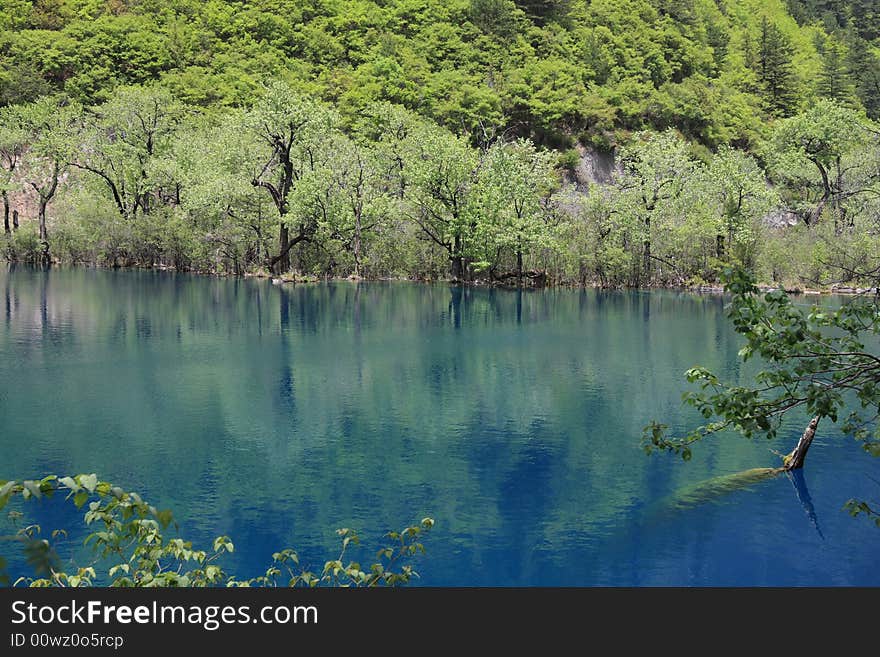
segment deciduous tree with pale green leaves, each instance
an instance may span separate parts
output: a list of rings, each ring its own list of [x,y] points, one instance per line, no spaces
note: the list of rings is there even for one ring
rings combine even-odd
[[[326,276],[404,276],[539,284],[545,279],[631,286],[716,283],[719,270],[728,260],[791,282],[793,276],[828,285],[827,264],[842,250],[870,257],[880,221],[879,129],[859,111],[824,99],[802,114],[775,122],[758,160],[724,145],[713,152],[687,141],[677,130],[634,132],[613,155],[586,146],[568,150],[563,161],[531,140],[509,134],[475,148],[468,137],[456,134],[399,105],[373,103],[342,120],[332,107],[288,83],[275,80],[253,106],[213,113],[185,107],[159,88],[122,88],[113,100],[70,116],[67,125],[51,131],[67,191],[58,197],[56,260],[243,274],[260,270]],[[25,179],[47,161],[39,153],[49,136],[30,137],[25,107],[6,110],[23,128],[9,139],[2,184],[20,208],[29,209],[39,192]],[[43,260],[36,230],[27,229],[8,240],[11,259]],[[786,217],[782,203],[800,213],[808,230],[782,230],[764,219]],[[803,246],[781,271],[779,256],[797,238]],[[605,180],[590,180],[590,168],[608,159]]]
[[[383,171],[375,148],[370,145],[357,142],[345,136],[338,136],[333,143],[330,167],[336,200],[330,230],[332,236],[337,237],[342,241],[346,252],[350,252],[353,260],[353,275],[359,279],[364,272],[366,239],[378,228],[380,223],[390,220],[399,206],[392,192],[393,184],[393,172]]]
[[[273,271],[284,272],[290,270],[290,250],[298,244],[311,239],[326,211],[324,197],[326,190],[323,179],[327,171],[319,171],[326,163],[329,157],[328,147],[338,120],[334,111],[322,103],[299,92],[286,83],[275,81],[267,86],[261,99],[245,115],[243,124],[262,149],[249,164],[251,185],[264,191],[275,207],[279,223],[277,252],[269,258],[268,265]]]
[[[9,194],[20,187],[15,177],[17,169],[22,162],[22,158],[27,145],[27,135],[19,107],[5,107],[0,109],[0,195],[3,205],[3,222],[4,232],[7,236],[11,233],[10,218],[10,203]]]
[[[723,146],[705,167],[700,167],[690,186],[690,193],[699,197],[715,228],[714,256],[720,262],[735,262],[749,269],[754,267],[761,227],[761,221],[767,214],[779,205],[778,195],[767,183],[763,172],[754,158],[740,151]]]
[[[488,270],[491,278],[514,278],[522,285],[524,274],[524,258],[540,249],[552,249],[555,245],[554,222],[556,217],[549,199],[559,184],[554,153],[537,150],[532,142],[520,139],[512,142],[495,141],[483,156],[473,194],[473,199],[468,208],[473,217],[474,231],[471,249],[474,255],[474,267]],[[505,255],[512,255],[515,263],[513,272],[499,276],[496,271]],[[543,272],[532,272],[538,276],[543,276]]]
[[[173,182],[164,189],[153,172],[156,160],[165,156],[172,144],[176,129],[184,114],[184,108],[164,89],[136,87],[118,89],[111,100],[84,113],[81,130],[72,136],[70,165],[96,176],[100,184],[106,187],[122,219],[126,221],[135,221],[139,214],[145,214],[158,205],[179,202],[179,194]]]
[[[815,225],[826,211],[831,213],[836,229],[851,223],[853,210],[858,207],[861,198],[868,195],[876,199],[880,193],[880,171],[877,154],[880,128],[861,113],[830,100],[819,100],[813,107],[798,115],[781,121],[775,126],[764,155],[769,164],[772,178],[785,189],[788,203],[801,217],[807,226]]]
[[[279,218],[273,201],[252,183],[251,170],[252,162],[262,155],[256,142],[245,128],[245,119],[241,111],[233,111],[219,120],[200,119],[190,123],[179,130],[169,155],[156,164],[155,170],[180,188],[180,210],[193,234],[191,254],[197,262],[204,253],[201,247],[231,262],[234,273],[244,273],[249,267],[265,265],[276,251]]]
[[[403,165],[409,183],[406,194],[411,207],[410,215],[425,237],[447,252],[451,267],[451,275],[454,280],[462,280],[465,275],[465,256],[473,235],[474,225],[468,210],[479,164],[479,155],[466,141],[436,126],[423,124],[415,127],[406,137],[406,159]]]
[[[615,203],[618,209],[627,219],[623,222],[627,229],[626,248],[635,256],[633,264],[636,274],[636,281],[650,281],[657,266],[664,266],[680,278],[682,274],[676,264],[657,254],[652,247],[663,229],[664,220],[673,202],[680,196],[689,177],[693,172],[697,164],[690,154],[687,143],[671,129],[663,133],[637,133],[630,145],[621,151],[622,172],[616,178],[613,184],[616,189]]]
[[[45,264],[50,263],[50,249],[47,212],[48,206],[55,196],[62,176],[68,168],[71,157],[74,129],[81,115],[81,108],[75,103],[61,97],[49,97],[21,107],[19,111],[27,145],[27,163],[22,172],[22,181],[34,191],[38,201],[38,232],[41,252],[39,258]]]

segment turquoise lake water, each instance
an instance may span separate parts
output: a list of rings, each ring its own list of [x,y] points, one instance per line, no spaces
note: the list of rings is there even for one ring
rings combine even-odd
[[[880,464],[830,425],[822,426],[801,478],[783,476],[723,495],[688,501],[682,493],[706,479],[779,462],[770,450],[789,451],[803,428],[800,417],[773,443],[725,435],[696,447],[691,463],[666,454],[646,456],[640,446],[642,427],[654,418],[683,429],[701,419],[681,405],[685,369],[698,364],[745,382],[752,374],[736,361],[741,342],[727,324],[721,297],[671,292],[529,291],[466,289],[437,284],[339,282],[291,286],[253,279],[220,279],[156,272],[17,268],[0,272],[0,480],[89,471],[142,494],[159,507],[174,509],[182,535],[209,548],[212,536],[229,534],[237,548],[226,565],[241,578],[260,574],[280,547],[296,547],[304,562],[318,569],[339,550],[335,527],[359,527],[369,547],[361,561],[373,557],[381,533],[432,516],[437,523],[416,566],[425,585],[879,585],[876,558],[880,529],[841,510],[852,496],[880,502]],[[77,551],[76,514],[56,501],[24,505],[28,519],[74,532],[62,555]]]

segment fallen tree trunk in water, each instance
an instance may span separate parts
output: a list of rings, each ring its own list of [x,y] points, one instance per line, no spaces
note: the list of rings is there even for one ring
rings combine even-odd
[[[672,509],[683,509],[697,506],[709,502],[733,492],[747,488],[757,483],[777,476],[783,470],[779,468],[755,468],[735,473],[716,477],[682,488],[664,501],[662,505]]]
[[[732,474],[711,478],[681,489],[672,496],[664,501],[664,505],[673,509],[681,509],[696,506],[748,487],[765,480],[773,478],[784,472],[790,474],[795,470],[803,468],[804,460],[813,441],[820,417],[816,416],[812,418],[792,452],[783,457],[783,466],[776,467],[755,468]],[[797,487],[799,497],[812,520],[815,515],[811,503],[805,504]]]
[[[815,415],[811,420],[792,452],[783,458],[783,465],[782,470],[789,471],[802,468],[804,463],[805,458],[813,440],[820,417]]]

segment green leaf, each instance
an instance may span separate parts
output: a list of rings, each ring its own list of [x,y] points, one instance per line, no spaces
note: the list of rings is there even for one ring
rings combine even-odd
[[[80,489],[80,485],[76,483],[76,481],[71,477],[67,476],[59,479],[59,483],[69,489],[75,492]]]
[[[29,494],[37,498],[40,498],[42,494],[39,482],[29,480],[23,481],[24,492]]]
[[[118,571],[122,571],[129,574],[130,566],[127,564],[120,564],[115,566],[114,566],[109,569],[109,576],[114,577]]]
[[[171,510],[162,510],[154,512],[156,518],[163,528],[166,528],[172,522],[173,518],[173,514]]]
[[[98,483],[98,479],[96,474],[90,474],[86,475],[82,475],[80,478],[80,482],[83,487],[87,489],[90,493],[94,492],[96,488]]]
[[[81,508],[87,501],[90,495],[85,490],[81,490],[75,494],[73,499],[74,503],[77,508]]]

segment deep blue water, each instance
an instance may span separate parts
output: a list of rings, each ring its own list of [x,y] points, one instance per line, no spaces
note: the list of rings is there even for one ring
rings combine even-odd
[[[92,471],[176,512],[181,534],[208,548],[213,535],[230,534],[237,548],[226,565],[241,578],[261,574],[278,548],[296,546],[305,562],[319,569],[338,549],[335,527],[360,527],[373,553],[381,532],[431,516],[437,524],[416,567],[425,585],[879,585],[876,558],[880,529],[841,510],[848,498],[880,499],[880,464],[830,425],[822,426],[800,482],[783,476],[737,491],[684,504],[687,488],[713,477],[778,463],[770,450],[789,451],[803,427],[801,417],[774,443],[725,435],[696,447],[691,463],[664,454],[647,457],[640,448],[641,428],[654,418],[683,429],[700,420],[680,403],[684,369],[700,363],[733,380],[749,380],[736,355],[742,343],[727,325],[721,298],[670,292],[506,291],[401,283],[335,283],[281,287],[264,280],[223,280],[157,272],[17,269],[0,273],[0,480]],[[47,529],[62,527],[75,531],[63,554],[77,553],[76,516],[56,500],[20,507]]]

